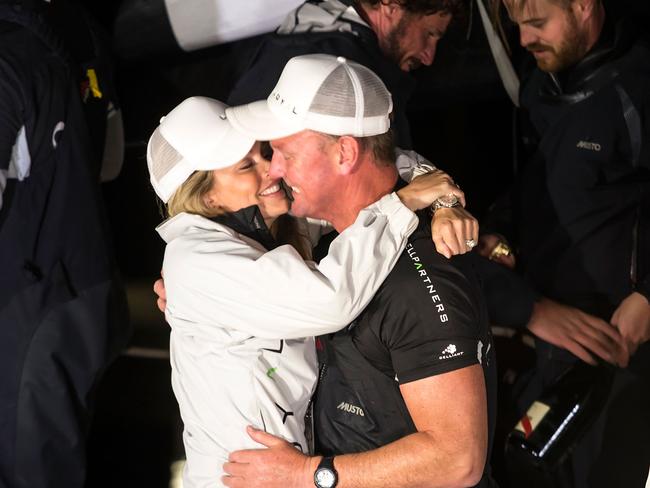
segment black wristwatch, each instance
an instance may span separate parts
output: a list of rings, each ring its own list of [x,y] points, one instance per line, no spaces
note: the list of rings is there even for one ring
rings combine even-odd
[[[338,481],[338,474],[334,467],[334,456],[330,457],[323,457],[314,474],[314,483],[317,488],[336,488]]]

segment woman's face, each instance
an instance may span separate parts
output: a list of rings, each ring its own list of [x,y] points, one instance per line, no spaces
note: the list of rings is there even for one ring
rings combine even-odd
[[[288,212],[290,203],[279,178],[269,178],[269,168],[272,151],[268,143],[256,142],[246,156],[240,161],[228,167],[219,169],[213,171],[213,185],[211,189],[206,195],[206,201],[209,206],[227,212],[233,212],[254,205],[258,205],[267,225],[271,224],[277,217]]]

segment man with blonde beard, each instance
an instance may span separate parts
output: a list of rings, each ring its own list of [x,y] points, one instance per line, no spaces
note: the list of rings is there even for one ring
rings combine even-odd
[[[515,232],[507,236],[517,253],[517,266],[539,296],[527,326],[537,337],[537,370],[520,401],[523,411],[563,372],[580,360],[593,364],[599,359],[621,367],[615,374],[607,404],[589,432],[579,441],[570,459],[572,475],[568,487],[641,486],[647,475],[650,428],[650,343],[650,201],[650,45],[633,23],[615,13],[616,4],[594,0],[503,0],[511,19],[519,25],[521,45],[532,54],[538,67],[523,80],[520,99],[529,123],[523,138],[526,160],[521,162],[512,202]],[[483,236],[482,252],[488,256],[503,237],[496,234]],[[496,258],[508,267],[515,267],[514,256]],[[507,227],[492,226],[494,230],[506,235]]]

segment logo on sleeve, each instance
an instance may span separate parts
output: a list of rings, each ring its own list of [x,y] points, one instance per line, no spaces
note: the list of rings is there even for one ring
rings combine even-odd
[[[440,360],[444,360],[449,359],[456,357],[464,355],[464,351],[458,351],[457,346],[453,344],[449,344],[442,352],[438,359]]]
[[[427,290],[428,295],[429,295],[438,314],[440,322],[444,323],[450,319],[446,313],[445,307],[437,290],[431,279],[428,275],[426,270],[415,250],[412,244],[409,243],[406,248],[407,253],[412,260],[415,268],[418,274]]]
[[[582,141],[582,140],[577,143],[576,147],[582,149],[598,152],[600,152],[602,148],[600,144],[594,142]]]

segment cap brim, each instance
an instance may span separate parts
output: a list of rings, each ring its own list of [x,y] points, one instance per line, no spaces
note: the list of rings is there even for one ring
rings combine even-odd
[[[264,141],[273,140],[289,136],[306,129],[301,123],[290,123],[275,115],[269,108],[266,100],[263,100],[243,105],[232,107],[226,109],[226,114],[231,123],[235,128],[248,136],[260,141]]]
[[[186,159],[191,161],[195,170],[210,170],[223,168],[232,165],[245,158],[255,143],[256,140],[238,130],[230,123],[231,127],[224,131],[222,137],[216,138],[210,134],[205,135],[207,140],[205,144],[197,145],[194,150],[187,152]]]

